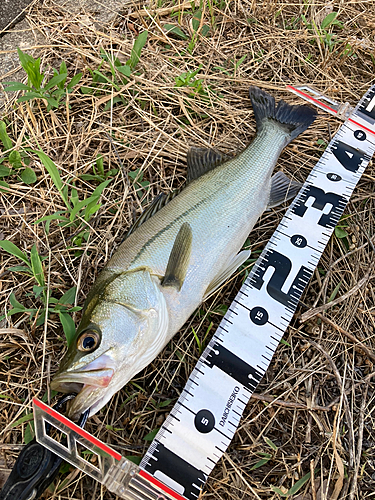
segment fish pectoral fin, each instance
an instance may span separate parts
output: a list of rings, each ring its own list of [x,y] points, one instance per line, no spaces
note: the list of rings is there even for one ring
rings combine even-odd
[[[215,168],[223,163],[229,159],[229,157],[214,150],[209,148],[201,148],[193,147],[188,150],[187,156],[187,184]]]
[[[297,194],[301,188],[303,184],[292,180],[287,177],[283,172],[279,171],[271,178],[271,188],[269,200],[266,208],[272,208],[277,206],[290,199],[294,198]]]
[[[181,288],[185,279],[190,259],[192,248],[192,231],[189,223],[186,222],[182,224],[175,240],[168,262],[165,275],[161,283],[165,287],[175,287],[179,291]]]
[[[230,259],[226,268],[218,275],[214,279],[207,288],[204,296],[203,300],[205,300],[231,276],[235,272],[237,268],[245,262],[249,258],[251,254],[251,250],[244,250],[239,253],[235,255]]]

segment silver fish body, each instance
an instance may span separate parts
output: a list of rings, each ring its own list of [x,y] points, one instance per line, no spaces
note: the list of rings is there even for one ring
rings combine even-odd
[[[202,172],[182,192],[136,229],[120,246],[98,278],[88,296],[75,342],[71,345],[52,384],[52,389],[68,391],[74,388],[81,390],[69,411],[74,418],[89,407],[91,415],[98,411],[110,398],[137,373],[151,362],[206,297],[232,274],[249,256],[249,252],[238,253],[256,222],[267,206],[275,206],[296,193],[298,186],[282,175],[271,176],[282,149],[314,120],[315,112],[307,106],[290,106],[281,101],[276,109],[274,100],[270,95],[252,87],[250,93],[257,122],[258,133],[250,146],[237,156],[214,167],[204,164],[209,155],[203,155],[194,162]],[[164,278],[172,272],[178,276],[168,279]]]

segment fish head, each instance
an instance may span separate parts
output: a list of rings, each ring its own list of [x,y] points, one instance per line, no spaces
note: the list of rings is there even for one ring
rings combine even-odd
[[[101,281],[101,287],[94,286],[86,301],[81,322],[56,375],[51,382],[51,388],[59,392],[74,392],[78,393],[68,410],[68,417],[76,419],[89,408],[91,416],[100,410],[120,388],[149,363],[165,345],[168,327],[168,315],[165,300],[159,288],[160,280],[153,276],[146,270],[130,273],[122,273],[105,282]]]

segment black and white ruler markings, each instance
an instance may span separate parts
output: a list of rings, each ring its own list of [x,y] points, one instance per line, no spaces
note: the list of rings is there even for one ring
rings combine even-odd
[[[208,476],[230,443],[240,421],[241,416],[253,392],[265,373],[283,335],[291,320],[301,296],[357,183],[375,151],[375,85],[364,96],[354,111],[335,135],[288,210],[220,324],[218,329],[196,365],[178,401],[159,431],[142,461],[140,467],[184,497],[190,500],[196,499]]]

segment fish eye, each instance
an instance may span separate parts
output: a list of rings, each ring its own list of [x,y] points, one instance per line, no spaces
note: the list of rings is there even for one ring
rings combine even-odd
[[[88,330],[88,331],[83,332],[79,337],[77,341],[77,347],[80,351],[89,353],[95,350],[98,346],[100,342],[100,337],[98,333],[96,331],[92,330]]]

